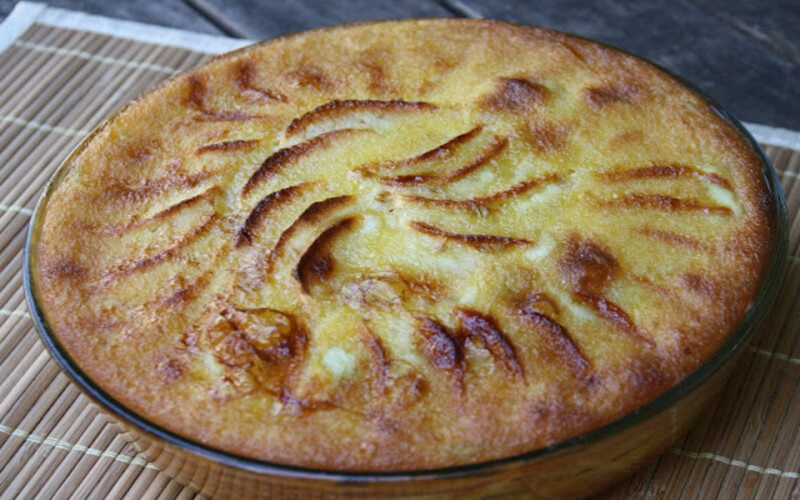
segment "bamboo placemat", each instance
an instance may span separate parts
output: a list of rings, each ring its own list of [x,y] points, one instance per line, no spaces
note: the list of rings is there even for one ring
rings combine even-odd
[[[243,46],[246,42],[96,17],[23,2],[0,28],[0,106],[0,497],[77,497],[188,498],[196,492],[177,483],[140,455],[115,421],[101,413],[61,372],[38,339],[24,300],[21,271],[26,224],[45,182],[67,153],[102,119],[140,93],[175,72],[195,66],[212,54]],[[800,490],[800,404],[793,404],[800,393],[800,162],[800,133],[749,124],[778,170],[789,203],[791,261],[780,297],[763,332],[741,361],[733,378],[696,428],[648,468],[604,495],[608,498],[643,497],[796,497]]]

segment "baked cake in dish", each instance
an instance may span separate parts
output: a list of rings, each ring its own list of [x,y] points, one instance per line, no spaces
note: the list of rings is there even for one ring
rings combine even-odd
[[[216,58],[194,71],[176,76],[123,109],[89,137],[67,160],[46,202],[32,273],[47,324],[77,365],[109,395],[153,423],[196,442],[238,455],[286,464],[342,471],[405,471],[474,463],[534,450],[599,427],[651,401],[701,365],[732,333],[757,293],[772,250],[774,210],[757,155],[746,140],[701,97],[649,63],[605,46],[556,32],[490,21],[423,20],[361,24],[317,30],[260,44]]]

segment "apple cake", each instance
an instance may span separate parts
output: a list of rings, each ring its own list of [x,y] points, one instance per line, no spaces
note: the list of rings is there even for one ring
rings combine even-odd
[[[703,98],[657,67],[618,50],[557,32],[484,20],[413,20],[350,25],[312,31],[258,44],[214,59],[196,69],[174,77],[124,108],[98,129],[68,158],[44,203],[40,239],[34,250],[33,276],[46,322],[71,358],[103,391],[151,422],[195,442],[238,455],[285,464],[344,471],[419,470],[487,461],[540,448],[604,425],[656,398],[706,361],[734,331],[759,289],[774,239],[774,202],[762,175],[762,162],[744,137]]]

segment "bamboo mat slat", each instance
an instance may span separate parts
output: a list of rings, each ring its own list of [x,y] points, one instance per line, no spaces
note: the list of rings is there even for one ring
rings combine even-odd
[[[0,54],[0,498],[124,497],[137,498],[191,498],[197,492],[174,481],[139,454],[113,419],[100,412],[58,369],[39,341],[24,300],[21,270],[26,224],[47,179],[70,150],[108,114],[173,73],[198,65],[210,54],[161,44],[156,36],[150,43],[120,37],[33,23]],[[750,346],[720,397],[712,404],[699,424],[667,453],[621,485],[601,495],[605,498],[655,497],[660,498],[788,498],[800,495],[800,405],[795,401],[800,394],[800,140],[792,147],[783,140],[764,147],[780,173],[790,212],[790,263],[778,303],[770,314],[762,334]]]

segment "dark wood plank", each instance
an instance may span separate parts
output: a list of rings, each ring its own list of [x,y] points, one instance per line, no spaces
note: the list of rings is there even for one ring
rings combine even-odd
[[[713,16],[736,28],[796,63],[800,65],[800,3],[796,0],[769,0],[757,2],[750,0],[690,0],[697,6]]]
[[[562,30],[606,42],[650,59],[690,81],[717,100],[741,119],[796,129],[800,127],[800,66],[739,30],[686,0],[654,0],[646,2],[611,0],[592,2],[585,0],[540,0],[533,5],[525,0],[456,0],[482,16]],[[797,0],[787,0],[787,8],[775,7],[767,17],[796,16],[797,7],[788,6]],[[783,24],[787,36],[797,41],[800,28],[796,23]],[[753,17],[762,4],[753,1]],[[721,5],[727,4],[725,0],[703,0],[716,1]]]
[[[110,17],[213,34],[223,34],[223,31],[197,11],[180,0],[37,0],[46,3],[50,6],[73,10]],[[13,9],[18,0],[0,0],[0,18],[5,18]]]
[[[187,0],[187,2],[213,19],[220,19],[219,23],[231,29],[239,30],[238,36],[255,39],[263,39],[322,26],[358,21],[406,17],[444,17],[453,16],[452,12],[433,0],[297,0],[293,1],[273,0],[268,1],[250,0]]]

